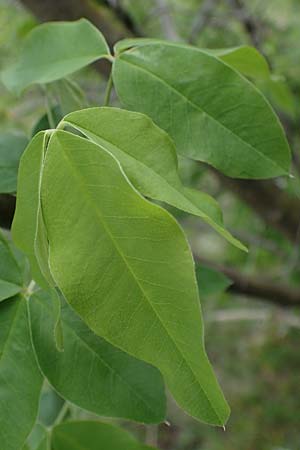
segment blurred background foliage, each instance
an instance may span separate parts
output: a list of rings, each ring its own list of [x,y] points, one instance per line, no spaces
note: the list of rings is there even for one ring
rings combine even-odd
[[[285,307],[284,296],[279,307],[276,303],[276,286],[283,286],[287,290],[292,289],[296,296],[300,289],[299,243],[300,237],[300,209],[293,212],[299,220],[294,240],[289,238],[253,211],[253,205],[241,200],[233,189],[228,189],[219,177],[202,164],[185,160],[180,162],[180,170],[187,184],[203,190],[214,196],[223,207],[225,223],[231,231],[249,247],[249,254],[244,253],[231,246],[198,219],[173,210],[188,235],[194,253],[202,265],[196,268],[206,325],[206,341],[209,354],[232,409],[232,414],[225,431],[200,424],[183,414],[170,398],[168,424],[163,424],[157,429],[148,429],[132,424],[125,424],[138,434],[152,433],[161,448],[176,450],[293,450],[300,449],[300,357],[299,353],[300,331],[299,301],[298,307]],[[276,179],[275,188],[291,197],[297,207],[300,194],[300,137],[299,133],[300,103],[300,4],[299,0],[168,0],[98,0],[98,7],[112,8],[136,34],[187,42],[203,48],[220,48],[238,46],[243,44],[254,45],[266,56],[272,72],[271,79],[256,81],[280,116],[293,152],[293,179]],[[0,85],[0,136],[8,132],[15,132],[29,137],[43,115],[57,105],[58,91],[50,87],[47,93],[37,87],[28,89],[20,98],[15,97]],[[5,67],[15,56],[25,35],[38,23],[38,19],[20,2],[13,0],[0,0],[0,69]],[[77,73],[72,77],[86,95],[86,105],[102,105],[107,80],[90,67]],[[53,421],[61,405],[60,398],[46,385],[41,402],[40,421],[46,425]],[[262,277],[275,289],[265,296],[259,291],[247,292],[247,276],[256,283]],[[85,412],[74,409],[75,418],[86,416]],[[233,277],[242,275],[242,285]],[[46,6],[54,2],[45,0],[40,3]],[[117,99],[113,96],[112,105],[118,105]],[[215,272],[214,268],[223,271],[225,275]],[[274,215],[286,213],[274,210]],[[232,285],[227,276],[236,282]]]

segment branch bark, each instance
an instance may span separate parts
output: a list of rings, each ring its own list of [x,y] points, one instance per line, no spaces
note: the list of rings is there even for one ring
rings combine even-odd
[[[255,277],[244,274],[233,268],[218,264],[202,258],[194,254],[195,261],[208,266],[223,273],[233,281],[233,285],[227,290],[234,294],[245,295],[252,298],[270,301],[272,303],[284,307],[300,307],[300,289],[293,287],[281,282],[280,283],[271,278],[255,276]]]

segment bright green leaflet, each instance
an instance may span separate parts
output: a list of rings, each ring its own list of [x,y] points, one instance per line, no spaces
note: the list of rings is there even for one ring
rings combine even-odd
[[[159,373],[155,368],[124,353],[93,333],[71,309],[65,302],[62,307],[61,320],[64,339],[64,352],[59,352],[54,345],[53,332],[56,319],[56,306],[48,293],[42,292],[33,295],[29,302],[31,325],[33,341],[41,370],[52,385],[61,395],[76,405],[102,416],[121,417],[147,423],[155,423],[162,422],[165,417],[165,398],[163,381]]]
[[[251,78],[267,80],[270,76],[270,72],[268,64],[265,58],[253,47],[244,45],[238,47],[219,49],[202,49],[212,55],[216,56],[235,69],[244,75]]]
[[[4,237],[0,231],[0,301],[1,301],[14,296],[22,290],[23,280],[23,275],[22,270],[18,263],[10,245]]]
[[[46,155],[42,181],[41,196],[42,207],[49,241],[49,262],[52,276],[67,300],[94,332],[135,357],[142,359],[158,367],[164,376],[167,385],[177,401],[190,415],[207,422],[221,425],[227,420],[229,409],[216,380],[206,355],[203,342],[203,329],[192,255],[183,232],[174,219],[168,212],[144,199],[131,185],[114,157],[87,140],[62,131],[57,131],[52,134]]]
[[[19,296],[0,303],[0,421],[1,425],[0,430],[0,434],[1,450],[15,450],[20,448],[24,443],[34,424],[38,410],[39,398],[42,382],[42,378],[37,366],[35,356],[32,349],[28,322],[26,301],[23,297]]]
[[[126,450],[154,450],[153,447],[150,447],[138,442],[130,433],[120,428],[110,424],[93,421],[78,421],[60,424],[53,429],[52,438],[52,442],[51,442],[53,450]]]
[[[232,283],[230,279],[222,273],[210,267],[206,266],[202,264],[198,264],[196,267],[196,276],[198,284],[199,292],[201,297],[207,297],[205,296],[220,294],[226,290]]]
[[[0,193],[15,193],[17,188],[17,178],[19,162],[21,156],[28,142],[26,136],[16,133],[10,133],[0,134]]]
[[[226,230],[223,225],[222,213],[219,206],[215,200],[205,193],[192,189],[183,186],[179,177],[176,150],[173,143],[167,134],[159,128],[145,115],[116,108],[91,108],[71,113],[63,119],[62,124],[68,124],[76,128],[100,146],[114,155],[119,161],[133,185],[145,196],[168,203],[189,213],[199,216],[230,242],[245,251],[245,247]]]
[[[85,19],[81,19],[74,22],[52,22],[40,25],[34,28],[25,39],[23,48],[21,51],[16,64],[10,67],[2,73],[2,79],[7,88],[18,93],[22,92],[26,87],[36,83],[43,84],[57,80],[66,76],[82,68],[100,58],[109,56],[110,52],[104,37],[98,29]]]
[[[126,108],[147,114],[162,128],[168,132],[174,140],[179,153],[193,159],[207,162],[228,176],[243,178],[269,178],[289,173],[290,161],[290,151],[281,124],[269,104],[260,92],[245,78],[236,71],[216,57],[194,47],[169,43],[156,42],[124,51],[117,56],[113,65],[113,77],[116,90],[121,101]]]
[[[42,242],[43,225],[40,220],[39,195],[40,180],[44,156],[44,149],[47,136],[47,132],[40,132],[35,135],[26,149],[21,159],[18,178],[18,193],[16,206],[16,210],[12,226],[12,235],[15,243],[27,256],[30,262],[32,274],[33,278],[42,286],[48,286],[44,276],[40,269],[35,250],[36,234]],[[38,256],[41,263],[41,249]],[[44,272],[46,273],[46,269],[43,265]],[[39,248],[43,248],[42,243]],[[37,228],[40,223],[40,229]]]

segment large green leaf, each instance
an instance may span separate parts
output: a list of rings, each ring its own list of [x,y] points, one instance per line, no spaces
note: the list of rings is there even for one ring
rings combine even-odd
[[[74,422],[64,423],[57,426],[53,429],[52,436],[52,446],[53,450],[136,450],[154,450],[153,448],[142,444],[135,440],[133,436],[124,430],[113,425],[94,421],[80,421]]]
[[[183,186],[178,173],[178,165],[176,151],[173,143],[167,134],[159,128],[145,115],[115,108],[91,108],[71,113],[63,119],[62,124],[69,124],[77,129],[103,148],[111,153],[118,159],[130,180],[138,190],[146,196],[154,199],[166,202],[173,206],[200,217],[210,225],[229,241],[241,249],[246,248],[224,228],[221,210],[216,201],[207,194]]]
[[[267,178],[288,174],[290,163],[290,151],[282,128],[275,114],[262,94],[245,78],[217,57],[197,48],[164,42],[155,42],[145,45],[134,47],[117,55],[113,67],[113,78],[118,95],[121,101],[127,108],[145,113],[151,117],[157,124],[168,132],[174,140],[180,154],[210,164],[227,175],[242,178]]]
[[[41,197],[43,213],[49,241],[49,260],[52,276],[68,301],[94,332],[130,354],[157,366],[163,374],[170,390],[180,405],[193,416],[213,424],[223,424],[228,417],[229,409],[216,380],[204,350],[202,321],[192,256],[184,234],[172,216],[161,208],[144,199],[131,185],[114,157],[87,140],[62,131],[57,131],[51,137],[46,155],[42,180]]]
[[[0,135],[0,193],[15,193],[17,188],[17,178],[19,162],[21,156],[28,142],[27,138],[23,135],[11,132]]]
[[[71,309],[67,304],[63,303],[61,319],[63,335],[64,351],[60,353],[55,346],[53,336],[53,330],[57,319],[56,315],[57,311],[52,297],[46,292],[33,294],[29,301],[31,325],[33,341],[40,367],[47,379],[60,394],[77,405],[102,416],[112,416],[122,417],[146,423],[155,423],[163,421],[165,414],[165,398],[162,378],[155,368],[132,357],[121,351],[93,333]]]
[[[44,84],[60,79],[76,71],[102,57],[107,57],[110,53],[106,42],[102,34],[98,29],[85,19],[82,19],[74,22],[52,22],[40,25],[34,28],[27,36],[24,41],[24,45],[16,63],[7,69],[2,74],[2,79],[7,88],[18,93],[30,85],[35,83]]]
[[[12,226],[12,235],[15,243],[27,256],[30,262],[32,274],[33,278],[42,286],[48,287],[45,279],[46,269],[43,265],[44,272],[42,273],[38,263],[43,262],[40,256],[38,262],[35,247],[37,237],[39,237],[39,242],[42,241],[43,224],[41,223],[40,200],[40,182],[47,138],[47,132],[39,132],[33,138],[26,149],[21,159],[20,164],[18,180],[18,193],[16,206],[16,210]],[[39,248],[39,257],[42,250],[42,244]],[[37,228],[40,223],[40,229]]]
[[[35,421],[38,409],[39,398],[42,382],[42,378],[38,369],[32,348],[28,321],[26,300],[20,296],[0,303],[0,421],[1,425],[0,430],[0,436],[1,450],[17,450],[23,445],[33,426]]]

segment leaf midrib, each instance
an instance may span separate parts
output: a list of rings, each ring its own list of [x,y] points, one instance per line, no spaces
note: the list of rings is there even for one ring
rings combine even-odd
[[[266,155],[259,150],[254,147],[232,131],[223,124],[216,119],[206,111],[200,107],[187,97],[175,88],[175,87],[159,76],[151,71],[135,63],[124,58],[125,52],[119,56],[119,60],[124,62],[135,67],[149,75],[158,80],[168,88],[174,92],[188,103],[195,109],[204,114],[208,117],[215,122],[227,132],[234,136],[235,139],[237,139],[244,145],[256,153],[269,164],[273,165],[278,171],[279,168],[281,172],[284,171],[287,175],[287,171],[276,163]]]
[[[212,404],[209,397],[204,389],[201,385],[194,371],[190,366],[184,355],[178,347],[176,342],[169,333],[162,320],[145,293],[139,281],[136,277],[129,264],[127,260],[123,255],[122,252],[108,228],[97,205],[91,197],[86,191],[84,181],[82,178],[80,172],[78,175],[77,172],[76,167],[72,164],[72,160],[68,158],[65,148],[59,143],[62,150],[62,154],[67,162],[76,179],[79,180],[79,185],[84,195],[96,210],[96,216],[100,221],[103,226],[124,263],[128,271],[129,272],[139,288],[143,296],[147,301],[150,307],[153,311],[158,320],[177,351],[189,369],[196,381],[211,407],[211,409],[220,423],[223,423],[222,419],[219,416]],[[124,173],[121,167],[117,161],[115,162],[119,165],[121,176]],[[51,245],[49,247],[49,255],[50,253]],[[50,257],[49,259],[49,265],[50,263]]]

